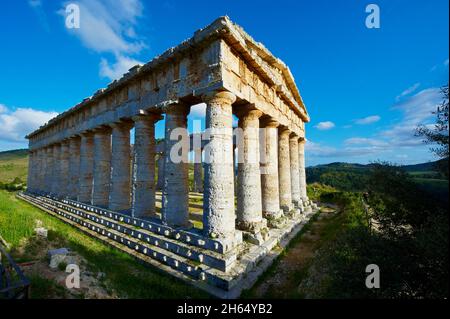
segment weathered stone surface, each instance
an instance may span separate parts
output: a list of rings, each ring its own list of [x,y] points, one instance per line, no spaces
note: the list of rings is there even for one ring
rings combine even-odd
[[[209,132],[209,142],[205,150],[205,159],[204,168],[205,172],[204,195],[204,203],[203,222],[205,235],[214,238],[232,238],[235,232],[234,189],[233,149],[232,126],[232,104],[236,98],[234,95],[228,92],[214,92],[203,96],[203,99],[207,105],[206,112],[206,127]]]
[[[290,158],[289,141],[289,137],[290,131],[286,128],[280,128],[279,131],[278,153],[279,185],[280,202],[280,206],[285,213],[289,212],[292,208],[291,184],[290,167]]]
[[[292,202],[296,208],[299,208],[301,196],[300,198],[300,186],[299,171],[299,167],[298,136],[293,133],[290,137],[289,141],[290,159],[290,166],[291,188]]]
[[[60,175],[61,172],[60,167],[60,162],[61,144],[55,144],[53,148],[53,171],[51,183],[51,193],[55,195],[60,196],[61,195],[60,190],[60,180],[61,182]]]
[[[106,127],[97,129],[94,133],[94,167],[92,199],[92,204],[101,207],[108,207],[109,199],[111,176],[111,130]]]
[[[164,185],[164,160],[165,162],[164,155],[164,151],[160,151],[162,152],[158,152],[157,159],[158,174],[157,181],[156,189],[158,190],[162,190]]]
[[[261,157],[263,162],[261,166],[262,205],[263,215],[269,219],[275,219],[279,217],[281,212],[280,208],[279,185],[278,181],[279,177],[278,172],[278,131],[277,133],[278,122],[269,119],[262,122],[262,125],[265,129],[261,138],[263,147],[261,150]]]
[[[197,148],[195,149],[194,150],[194,191],[197,192],[203,192],[203,177],[202,156],[202,150],[201,148]]]
[[[74,259],[70,254],[70,252],[68,248],[60,248],[58,249],[48,250],[48,255],[50,260],[49,263],[49,267],[53,269],[56,269],[62,263],[66,264],[67,265],[73,263]]]
[[[53,168],[53,162],[54,164],[53,157],[53,148],[54,147],[50,146],[46,148],[46,167],[45,180],[45,184],[44,189],[46,193],[50,193],[52,192],[52,188]]]
[[[305,161],[305,155],[304,151],[305,139],[300,139],[298,146],[299,169],[299,174],[300,192],[300,196],[303,201],[307,201],[308,199],[306,189],[306,182]]]
[[[69,171],[68,190],[68,194],[69,198],[73,199],[77,199],[79,194],[80,174],[80,150],[81,138],[77,136],[70,138],[69,143],[70,154],[69,161]]]
[[[65,197],[69,196],[69,187],[68,189],[69,183],[69,159],[70,155],[69,150],[69,142],[66,140],[61,143],[60,153],[59,166],[59,192],[60,196]]]
[[[166,108],[165,139],[164,184],[162,198],[162,219],[165,224],[172,226],[187,227],[190,225],[188,215],[188,197],[189,193],[188,176],[188,171],[189,139],[187,133],[187,116],[190,108],[183,104],[172,104]]]
[[[36,227],[38,228],[35,228],[36,235],[40,237],[47,238],[48,234],[48,230],[46,228],[40,227]]]
[[[109,209],[116,211],[121,211],[130,209],[131,199],[130,191],[131,189],[131,159],[130,136],[130,130],[132,127],[132,123],[126,122],[124,123],[118,123],[112,124],[112,142],[111,165],[111,189],[109,195]]]
[[[160,119],[159,115],[153,114],[155,115],[145,115],[134,117],[133,118],[135,125],[135,136],[133,170],[132,215],[136,217],[150,216],[155,215],[155,147],[154,126],[156,121]]]
[[[86,203],[91,203],[92,199],[92,186],[93,182],[94,160],[94,147],[93,132],[86,132],[81,135],[80,154],[80,165],[79,190],[78,201]]]
[[[263,114],[258,110],[248,110],[239,116],[239,127],[243,136],[239,138],[240,142],[238,146],[239,151],[237,201],[237,219],[236,224],[239,229],[255,233],[259,233],[263,225],[261,194],[260,161],[259,155],[259,117]]]

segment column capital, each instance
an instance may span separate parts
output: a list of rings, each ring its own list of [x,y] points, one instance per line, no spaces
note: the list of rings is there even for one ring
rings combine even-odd
[[[89,130],[87,131],[86,131],[79,133],[79,136],[82,137],[87,137],[92,136],[94,132],[90,130]]]
[[[305,144],[306,143],[306,139],[303,137],[299,137],[299,144]]]
[[[278,128],[279,135],[285,137],[286,135],[289,139],[289,137],[291,133],[291,132],[287,126],[282,125],[281,124]]]
[[[162,110],[164,113],[177,114],[184,116],[186,116],[189,114],[190,110],[190,106],[180,101],[178,102],[169,104],[162,107]]]
[[[265,117],[261,119],[261,123],[262,127],[272,128],[276,128],[281,125],[280,124],[280,123],[273,118],[271,117]]]
[[[133,127],[134,123],[132,121],[128,120],[120,120],[120,121],[108,124],[108,126],[109,126],[114,129],[114,128],[125,129],[131,129]]]
[[[208,103],[215,102],[219,102],[227,104],[233,104],[236,100],[236,95],[228,91],[211,91],[203,94],[202,97],[203,102]]]
[[[110,134],[111,132],[111,127],[106,125],[102,126],[100,126],[93,129],[92,132],[95,134]]]
[[[239,109],[238,111],[237,109],[236,115],[239,119],[240,120],[244,121],[249,120],[255,120],[260,118],[264,114],[262,111],[255,109]]]
[[[140,114],[136,115],[131,118],[134,122],[156,122],[163,119],[163,117],[161,114],[157,113],[150,113],[146,114]]]
[[[293,141],[297,142],[299,138],[299,137],[295,132],[291,132],[290,136],[289,137],[291,141]]]

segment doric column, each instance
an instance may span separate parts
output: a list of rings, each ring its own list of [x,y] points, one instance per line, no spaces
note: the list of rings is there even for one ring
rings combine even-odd
[[[92,205],[107,208],[109,203],[109,198],[111,178],[111,129],[107,127],[96,128],[94,132],[94,169],[93,182],[92,201]]]
[[[206,120],[207,138],[209,135],[209,140],[205,147],[204,180],[204,203],[203,224],[205,235],[214,238],[221,238],[226,240],[234,238],[235,230],[234,191],[233,146],[232,111],[232,105],[236,99],[235,95],[229,92],[216,92],[207,93],[203,96],[203,100],[207,104],[206,113]]]
[[[69,143],[70,154],[69,165],[69,173],[68,192],[68,196],[72,199],[77,199],[79,192],[80,168],[80,145],[81,141],[80,137],[77,136],[70,138]]]
[[[131,193],[131,165],[130,130],[132,127],[132,123],[124,122],[112,124],[112,143],[111,166],[111,190],[109,196],[109,209],[116,211],[121,211],[130,209]]]
[[[203,192],[203,178],[202,157],[202,151],[201,147],[199,148],[194,149],[194,191],[197,192]]]
[[[290,161],[289,138],[290,132],[287,128],[283,127],[279,129],[278,156],[279,182],[280,206],[285,213],[290,211],[292,208],[291,183],[290,169]]]
[[[41,149],[37,149],[36,151],[35,149],[35,160],[36,162],[35,167],[35,171],[33,175],[34,177],[34,185],[33,183],[34,192],[40,192],[42,188],[42,171],[43,173],[42,164],[42,154]]]
[[[61,144],[60,152],[59,171],[59,181],[60,179],[59,186],[60,188],[59,192],[60,196],[65,197],[69,196],[69,180],[70,182],[69,175],[69,160],[70,156],[69,141],[63,141]]]
[[[183,104],[174,104],[166,107],[165,130],[165,143],[164,180],[162,204],[162,218],[164,223],[171,226],[181,226],[185,227],[189,226],[189,209],[188,198],[189,194],[188,175],[189,134],[187,132],[187,116],[189,112],[189,107]]]
[[[45,173],[47,169],[46,168],[46,152],[45,148],[41,148],[38,152],[39,160],[39,168],[38,187],[38,191],[40,192],[44,192],[45,190]]]
[[[46,149],[46,162],[45,183],[45,189],[44,189],[46,193],[51,193],[52,191],[52,184],[54,167],[53,154],[53,146],[47,146]]]
[[[27,185],[27,191],[30,192],[35,192],[34,185],[33,185],[35,182],[35,167],[36,155],[35,157],[36,151],[29,151],[28,154],[28,166]]]
[[[302,200],[304,202],[308,200],[306,188],[306,182],[305,161],[305,154],[304,152],[305,140],[306,139],[302,138],[299,141],[298,148],[299,168],[299,174],[300,192],[300,196]]]
[[[79,184],[79,188],[78,201],[86,203],[92,203],[92,186],[93,180],[94,158],[94,149],[93,132],[86,132],[81,134],[80,151]]]
[[[155,215],[155,134],[154,130],[155,122],[160,119],[160,115],[140,115],[133,118],[135,129],[135,140],[133,152],[134,154],[133,166],[132,199],[132,215],[136,217],[150,216]]]
[[[159,152],[157,161],[158,173],[156,189],[162,191],[164,184],[164,152]]]
[[[300,208],[300,186],[299,171],[298,140],[298,136],[294,133],[292,133],[289,140],[290,158],[291,185],[292,201],[296,208]]]
[[[279,124],[274,120],[270,119],[266,119],[260,124],[264,128],[263,135],[263,139],[262,144],[264,149],[261,150],[263,162],[261,166],[262,205],[263,215],[269,219],[275,219],[281,216],[280,206],[278,164],[278,132],[277,128]]]
[[[55,196],[60,196],[60,162],[61,144],[55,144],[53,147],[53,168],[52,185],[51,189],[52,189],[51,193]]]
[[[263,226],[261,194],[260,154],[259,151],[259,118],[263,113],[258,110],[251,110],[239,115],[239,126],[241,134],[238,141],[238,150],[239,154],[237,184],[237,220],[236,224],[239,229],[257,234]]]

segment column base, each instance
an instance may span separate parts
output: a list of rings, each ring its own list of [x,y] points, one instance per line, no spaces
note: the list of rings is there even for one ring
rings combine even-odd
[[[279,212],[263,212],[263,216],[267,219],[267,224],[269,228],[282,228],[284,225],[286,220],[283,209],[278,211]]]
[[[234,249],[238,246],[242,244],[243,240],[243,232],[239,230],[235,230],[233,236],[226,237],[222,238],[211,238],[215,241],[219,243],[223,247],[222,250],[224,252],[228,252]]]
[[[253,223],[245,222],[241,222],[243,221],[237,223],[237,228],[241,230],[243,234],[243,238],[244,240],[256,245],[262,245],[269,237],[269,230],[267,226],[267,219],[263,219],[259,222]]]

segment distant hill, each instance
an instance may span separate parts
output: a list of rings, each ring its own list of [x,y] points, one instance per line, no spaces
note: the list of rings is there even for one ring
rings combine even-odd
[[[306,168],[307,182],[311,183],[315,182],[331,186],[344,191],[360,191],[365,189],[368,181],[368,176],[370,169],[374,164],[361,164],[351,163],[336,162],[332,163],[314,166]],[[436,169],[437,165],[441,164],[442,160],[412,165],[399,166],[411,175],[418,184],[426,190],[431,192],[440,197],[448,196],[449,189],[448,182]]]
[[[8,183],[12,182],[16,177],[23,181],[26,181],[28,170],[28,149],[19,149],[15,150],[0,152],[0,183]]]
[[[306,168],[307,182],[312,183],[316,182],[331,186],[346,191],[359,191],[364,190],[367,183],[367,179],[369,171],[373,164],[363,164],[339,162],[330,163]],[[11,182],[17,177],[26,182],[28,167],[28,149],[19,149],[4,152],[0,152],[0,183],[7,183]],[[441,195],[448,194],[448,181],[444,179],[436,171],[434,167],[442,161],[436,161],[418,164],[402,166],[402,168],[412,175],[415,181],[427,189]]]
[[[28,149],[19,149],[15,150],[5,151],[0,152],[0,161],[9,160],[20,159],[28,156]]]

